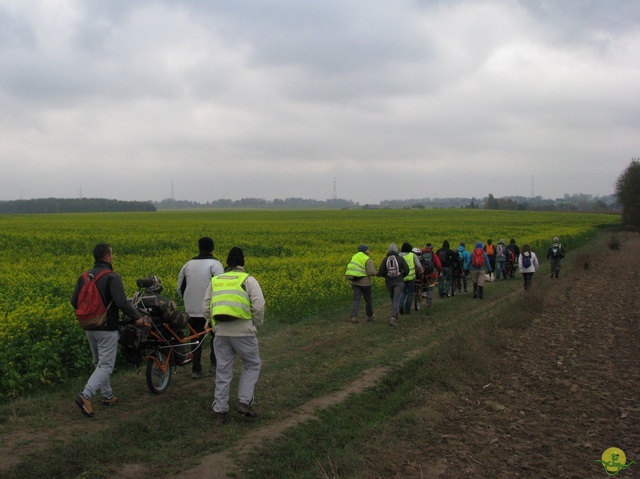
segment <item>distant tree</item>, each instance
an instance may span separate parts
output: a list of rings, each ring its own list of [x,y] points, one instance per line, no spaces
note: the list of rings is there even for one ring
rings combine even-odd
[[[493,194],[489,194],[484,206],[484,209],[489,209],[496,210],[500,208],[499,205],[498,201],[494,198]]]
[[[624,226],[635,231],[640,231],[640,158],[634,158],[626,169],[618,178],[616,184],[616,195],[622,205],[622,221]]]

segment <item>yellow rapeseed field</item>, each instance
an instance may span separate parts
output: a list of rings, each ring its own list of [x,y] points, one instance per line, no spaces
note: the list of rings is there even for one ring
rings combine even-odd
[[[428,241],[439,247],[446,238],[454,246],[465,240],[468,250],[477,241],[515,238],[520,246],[527,242],[540,253],[557,234],[569,250],[589,238],[599,226],[619,223],[619,216],[609,215],[471,210],[390,210],[296,211],[163,211],[153,213],[123,213],[44,215],[0,215],[0,362],[4,365],[0,382],[0,400],[16,396],[43,383],[58,382],[87,368],[84,342],[68,300],[76,280],[93,263],[92,248],[99,242],[110,242],[114,251],[114,268],[122,277],[127,293],[134,294],[136,278],[154,275],[160,277],[165,288],[164,294],[181,303],[175,289],[179,270],[186,261],[197,254],[197,239],[202,236],[214,237],[216,248],[214,255],[223,261],[232,245],[245,249],[247,271],[260,281],[267,303],[267,320],[296,322],[343,302],[347,312],[351,293],[343,273],[346,264],[361,243],[369,244],[376,266],[382,260],[391,242],[422,247]]]

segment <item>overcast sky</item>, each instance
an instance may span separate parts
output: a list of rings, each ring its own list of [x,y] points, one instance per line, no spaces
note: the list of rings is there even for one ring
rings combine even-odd
[[[171,197],[202,202],[223,198],[342,198],[368,204],[390,199],[532,195],[554,198],[581,192],[598,196],[613,194],[616,179],[640,152],[640,0],[325,0],[236,0],[230,1],[180,0],[0,0],[0,200],[91,197],[157,201]]]

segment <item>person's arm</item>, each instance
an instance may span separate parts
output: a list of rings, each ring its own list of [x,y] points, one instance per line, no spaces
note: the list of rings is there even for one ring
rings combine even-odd
[[[387,272],[386,265],[386,261],[387,257],[385,257],[381,263],[380,267],[379,267],[377,275],[380,277],[386,277]]]
[[[365,266],[366,272],[368,276],[376,276],[377,274],[377,270],[376,272],[375,266],[372,259],[370,258],[366,260]]]
[[[488,256],[485,251],[484,255],[485,263],[485,267],[488,273],[491,273],[492,271],[491,267],[491,263]]]
[[[217,276],[224,273],[224,268],[220,262],[216,260],[211,265],[210,269],[211,277]]]
[[[187,285],[187,281],[185,273],[185,269],[186,265],[185,265],[180,270],[177,282],[177,293],[182,297],[184,297],[184,293],[186,289]]]
[[[265,304],[264,295],[258,282],[254,277],[250,276],[245,281],[244,286],[245,284],[246,291],[249,296],[251,304],[252,320],[254,326],[258,327],[262,326],[264,322]]]
[[[416,274],[417,276],[422,275],[423,271],[424,271],[419,259],[415,253],[410,253],[414,255],[414,262],[416,270]]]
[[[108,283],[109,291],[114,305],[126,316],[132,319],[137,324],[141,324],[142,315],[129,301],[126,295],[122,281],[119,275],[114,273],[105,275],[105,279]]]
[[[208,323],[211,318],[211,311],[210,306],[212,295],[212,285],[210,281],[206,290],[205,295],[203,299],[202,306],[202,310],[203,316]]]

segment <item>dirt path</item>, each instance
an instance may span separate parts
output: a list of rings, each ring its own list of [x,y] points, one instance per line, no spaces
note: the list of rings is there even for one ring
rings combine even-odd
[[[233,477],[232,473],[238,472],[233,459],[253,450],[268,440],[276,438],[288,428],[313,418],[317,411],[339,403],[345,400],[349,395],[363,391],[367,388],[374,386],[386,373],[389,368],[379,367],[366,370],[361,377],[335,393],[309,401],[279,422],[270,424],[255,430],[244,436],[238,445],[223,452],[205,457],[198,466],[180,474],[180,479],[222,479]]]

